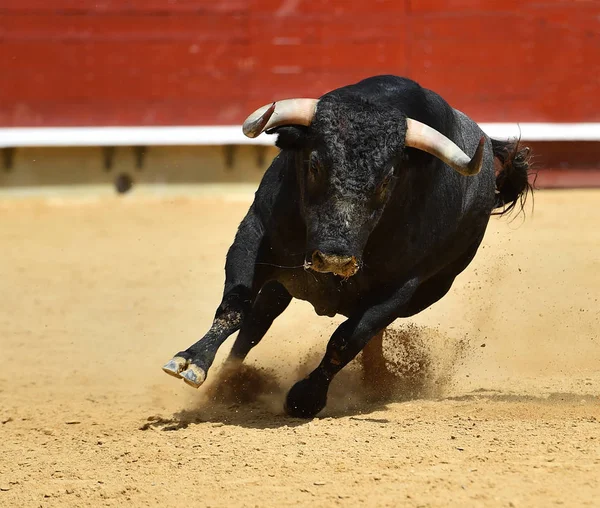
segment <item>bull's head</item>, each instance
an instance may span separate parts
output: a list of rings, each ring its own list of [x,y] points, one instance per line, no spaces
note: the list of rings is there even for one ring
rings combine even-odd
[[[397,180],[397,168],[400,164],[404,146],[419,149],[435,156],[463,175],[473,175],[479,172],[483,158],[484,138],[480,143],[473,157],[469,157],[453,142],[435,129],[413,119],[407,118],[398,112],[358,100],[342,100],[338,97],[325,95],[322,99],[288,99],[262,107],[248,117],[243,126],[244,135],[253,138],[265,131],[276,129],[279,135],[278,146],[295,150],[303,214],[307,229],[306,265],[317,272],[331,272],[343,277],[353,276],[360,267],[363,250],[391,195]]]

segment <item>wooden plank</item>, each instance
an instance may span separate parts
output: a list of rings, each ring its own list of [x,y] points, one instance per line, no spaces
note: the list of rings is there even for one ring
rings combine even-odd
[[[202,0],[63,0],[0,0],[0,110],[3,118],[54,121],[49,115],[53,110],[63,122],[63,111],[43,106],[53,99],[68,110],[75,99],[93,109],[94,101],[116,108],[127,108],[133,102],[147,104],[180,100],[182,104],[204,97],[216,102],[238,101],[245,111],[247,104],[298,95],[319,96],[329,90],[375,74],[389,73],[409,76],[443,95],[450,103],[480,121],[599,121],[600,111],[600,2],[551,0],[517,4],[515,0],[463,0],[383,1],[365,2],[341,0],[224,0],[219,2]],[[121,118],[118,113],[104,115],[98,109],[98,120],[90,125],[100,125],[104,118]],[[209,124],[221,123],[223,116],[215,107],[215,118]],[[36,105],[43,107],[39,116],[31,112]],[[176,124],[178,112],[171,113]]]
[[[0,92],[0,99],[4,104],[0,107],[9,107],[15,104],[54,100],[59,103],[63,101],[76,100],[91,103],[108,99],[116,102],[121,101],[126,108],[130,101],[187,99],[192,100],[200,96],[215,101],[225,102],[234,97],[246,97],[245,91],[238,85],[248,77],[243,74],[236,76],[230,73],[217,75],[201,71],[183,76],[184,72],[163,74],[158,73],[149,81],[145,75],[133,71],[128,73],[106,74],[91,73],[87,75],[78,75],[68,80],[59,73],[41,76],[22,74],[7,76],[3,81],[3,86]]]
[[[537,177],[536,184],[536,188],[543,189],[576,188],[600,188],[600,170],[590,170],[568,169],[555,168],[540,171]]]
[[[250,79],[249,96],[247,103],[248,114],[263,105],[278,99],[297,97],[312,97],[317,98],[334,89],[357,82],[371,75],[368,71],[354,68],[334,72],[309,70],[300,75],[294,77],[289,75],[272,73],[262,76],[253,75]],[[269,87],[264,86],[265,81],[269,83]]]
[[[243,105],[242,101],[232,98],[218,101],[202,98],[192,99],[167,99],[139,101],[107,100],[95,99],[86,103],[80,100],[69,100],[31,101],[0,105],[0,126],[29,126],[33,127],[48,126],[114,126],[223,125],[240,124],[248,114],[248,108]]]
[[[248,52],[246,44],[227,43],[215,44],[210,42],[196,41],[134,41],[124,44],[117,41],[95,42],[64,42],[49,44],[43,41],[26,41],[0,43],[0,62],[9,63],[11,73],[27,72],[41,76],[64,73],[66,82],[78,75],[83,77],[89,72],[99,75],[115,76],[119,71],[128,72],[133,68],[144,72],[143,79],[153,79],[156,74],[186,70],[190,73],[200,69],[215,73],[245,69]],[[180,76],[185,79],[185,73]]]
[[[531,148],[531,153],[533,154],[536,168],[540,168],[540,172],[544,171],[548,168],[561,168],[565,169],[572,168],[581,169],[600,170],[600,142],[596,141],[558,141],[548,142],[537,141],[524,143]]]
[[[356,66],[357,55],[369,55],[360,63],[360,68],[373,74],[387,70],[387,72],[400,72],[406,68],[406,51],[402,44],[369,43],[340,42],[327,44],[314,44],[276,45],[256,43],[252,45],[251,57],[254,63],[254,69],[259,72],[267,70],[282,69],[297,69],[296,74],[308,69],[313,70],[326,69],[330,71],[350,69]]]
[[[411,25],[412,37],[420,42],[410,47],[410,69],[412,77],[426,86],[435,89],[454,105],[482,121],[597,121],[600,117],[600,96],[597,92],[600,87],[600,32],[590,29],[599,21],[587,19],[579,12],[549,9],[536,17],[518,22],[516,14],[500,14],[494,20],[503,30],[492,30],[488,19],[476,14],[462,17],[444,16],[433,18],[415,18]],[[469,33],[471,38],[465,38],[463,33]]]
[[[201,15],[172,13],[164,16],[133,16],[122,14],[111,14],[102,16],[77,14],[67,15],[54,13],[21,15],[9,14],[0,12],[0,40],[9,41],[21,41],[40,40],[53,44],[60,42],[73,40],[126,42],[140,40],[154,41],[159,40],[177,41],[178,40],[243,42],[247,40],[247,24],[246,17],[238,14],[231,15],[226,17],[213,13]]]
[[[481,13],[485,12],[489,13],[502,12],[513,13],[517,12],[541,10],[558,7],[564,11],[571,8],[583,8],[597,3],[597,0],[530,0],[526,1],[518,0],[408,0],[410,13],[427,14],[450,13],[459,16],[476,12]]]
[[[384,16],[361,18],[362,22],[357,25],[355,16],[339,16],[331,20],[303,15],[299,16],[275,18],[270,16],[262,16],[252,15],[248,21],[248,37],[251,42],[258,45],[269,45],[280,46],[310,44],[319,44],[324,47],[333,43],[378,43],[395,44],[406,40],[405,30],[406,26],[406,19],[402,17],[392,19]],[[358,53],[359,58],[366,60],[371,56],[367,53]],[[358,51],[349,51],[356,57]]]
[[[374,14],[360,14],[360,22],[357,22],[357,15],[340,15],[322,20],[318,23],[321,41],[325,43],[332,41],[380,42],[393,43],[400,41],[405,44],[411,44],[415,41],[410,41],[407,36],[407,30],[410,24],[409,18],[405,14],[397,15]],[[368,55],[358,55],[362,60]]]
[[[17,1],[11,0],[0,0],[0,12],[39,13],[57,12],[70,13],[160,13],[185,12],[211,12],[224,14],[238,12],[247,12],[249,7],[248,0],[171,0],[167,2],[163,0],[21,0]]]
[[[293,1],[273,0],[253,0],[251,9],[252,13],[267,14],[278,17],[319,14],[325,15],[330,19],[336,16],[350,14],[357,15],[377,13],[386,13],[392,15],[396,14],[399,15],[406,13],[406,2],[399,0],[380,0],[360,1],[338,0],[297,0]]]

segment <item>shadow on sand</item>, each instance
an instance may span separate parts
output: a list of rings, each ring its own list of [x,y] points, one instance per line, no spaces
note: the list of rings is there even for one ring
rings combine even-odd
[[[255,429],[272,429],[288,427],[292,428],[307,424],[310,420],[290,418],[281,411],[275,412],[262,402],[250,402],[225,404],[221,401],[205,402],[199,407],[180,411],[167,418],[152,415],[139,429],[146,430],[151,428],[164,431],[176,431],[200,424],[214,424],[229,425]],[[441,402],[473,402],[482,401],[512,403],[529,403],[555,405],[569,405],[586,403],[600,404],[600,395],[554,392],[543,396],[523,395],[511,393],[504,393],[481,389],[468,394],[450,397],[432,398],[404,396],[397,393],[388,397],[367,401],[344,408],[332,409],[326,408],[316,419],[329,418],[334,419],[348,417],[353,420],[370,423],[381,424],[389,423],[389,419],[378,417],[370,417],[369,415],[386,409],[389,404],[421,400],[437,400]]]
[[[565,392],[553,392],[543,395],[534,395],[510,393],[501,392],[496,390],[480,388],[470,393],[458,396],[447,397],[443,400],[454,401],[472,401],[485,400],[493,402],[524,403],[530,403],[554,405],[569,405],[587,403],[600,404],[600,395]]]
[[[460,396],[448,396],[456,370],[472,348],[467,338],[452,339],[434,329],[409,325],[399,329],[388,330],[384,338],[384,355],[387,368],[374,378],[365,379],[360,364],[360,359],[351,363],[338,374],[330,386],[327,405],[317,418],[351,418],[367,422],[386,423],[380,416],[371,419],[368,415],[387,409],[389,404],[416,401],[434,400],[442,402],[481,401],[520,403],[567,404],[586,402],[600,403],[600,397],[570,393],[552,393],[540,396],[505,393],[483,388]],[[183,409],[170,417],[150,416],[140,429],[144,430],[153,429],[167,431],[181,430],[197,424],[218,424],[263,429],[301,426],[311,421],[288,417],[283,410],[286,393],[296,381],[306,376],[319,363],[320,355],[304,358],[294,372],[286,364],[277,370],[245,364],[218,368],[206,386],[202,387],[190,408]]]
[[[284,402],[286,393],[290,386],[277,380],[274,373],[266,369],[259,369],[249,366],[243,366],[237,370],[229,372],[220,371],[217,379],[198,398],[193,407],[184,409],[167,418],[152,415],[139,429],[147,430],[152,428],[165,431],[174,431],[187,428],[191,425],[208,423],[230,425],[259,429],[293,427],[305,424],[311,420],[288,417],[284,411]],[[384,392],[376,393],[373,387],[364,384],[357,369],[351,369],[340,374],[330,389],[328,405],[317,418],[339,418],[349,416],[353,418],[378,423],[384,423],[388,420],[360,416],[385,409],[387,404],[420,398],[415,390],[413,395],[406,391],[389,391],[390,383]]]
[[[399,330],[387,330],[384,342],[386,369],[373,377],[365,380],[359,359],[351,363],[336,376],[329,389],[327,407],[319,414],[319,418],[338,418],[371,413],[385,409],[388,404],[420,399],[435,399],[441,397],[450,381],[458,359],[464,355],[465,341],[455,341],[448,348],[448,341],[431,330],[412,326]],[[305,377],[320,360],[320,353],[304,359],[296,370],[260,368],[252,365],[223,366],[216,371],[211,381],[203,386],[193,408],[185,409],[166,419],[158,416],[152,416],[141,428],[145,430],[152,428],[167,430],[180,430],[193,424],[208,423],[218,423],[255,428],[266,428],[291,427],[305,424],[308,420],[292,418],[286,416],[283,409],[286,394],[294,382]],[[442,341],[438,350],[444,352],[444,356],[432,352],[432,340]]]

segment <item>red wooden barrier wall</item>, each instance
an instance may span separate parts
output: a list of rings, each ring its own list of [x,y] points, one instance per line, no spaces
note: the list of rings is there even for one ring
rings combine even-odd
[[[480,121],[600,122],[600,1],[584,0],[147,0],[0,0],[0,126],[40,126],[238,124],[256,107],[274,99],[292,96],[318,96],[329,90],[373,74],[388,73],[406,75],[441,93],[450,103]]]

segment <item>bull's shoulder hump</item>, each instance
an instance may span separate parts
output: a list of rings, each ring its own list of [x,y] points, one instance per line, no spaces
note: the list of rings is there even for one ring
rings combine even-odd
[[[487,136],[476,122],[461,111],[457,109],[453,109],[457,124],[458,130],[458,135],[456,140],[453,140],[464,150],[471,150],[476,148],[482,136],[489,138]]]

